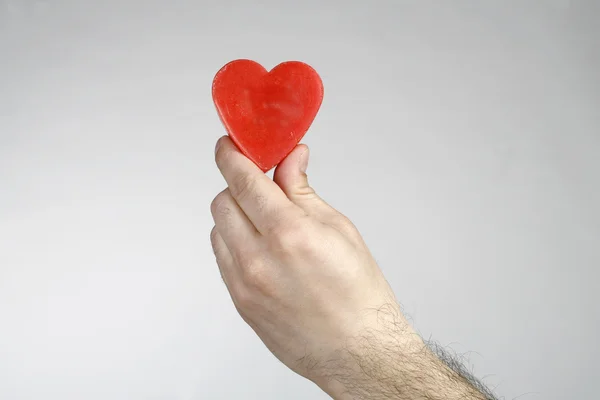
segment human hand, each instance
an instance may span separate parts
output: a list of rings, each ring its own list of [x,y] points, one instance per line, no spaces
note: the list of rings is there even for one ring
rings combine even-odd
[[[309,185],[305,173],[309,152],[306,146],[300,145],[280,164],[271,180],[238,151],[228,137],[219,139],[216,152],[216,161],[229,187],[215,198],[211,207],[216,226],[213,230],[211,237],[220,270],[236,307],[243,318],[256,332],[270,350],[286,365],[303,376],[317,380],[323,372],[318,369],[338,358],[340,350],[346,346],[348,339],[357,335],[364,329],[377,328],[377,311],[384,307],[397,319],[401,316],[393,293],[358,232],[350,221],[319,198]]]
[[[348,219],[323,201],[310,186],[305,173],[309,154],[307,146],[300,145],[276,168],[273,181],[240,152],[227,136],[217,142],[216,162],[229,187],[212,201],[211,209],[215,224],[211,234],[211,241],[224,282],[239,313],[276,357],[291,369],[314,382],[336,399],[388,398],[403,399],[459,399],[483,398],[429,351],[404,318],[391,289],[356,228]]]

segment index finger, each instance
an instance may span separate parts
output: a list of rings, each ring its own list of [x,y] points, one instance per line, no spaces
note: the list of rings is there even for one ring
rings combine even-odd
[[[297,217],[302,214],[301,209],[291,202],[280,188],[251,161],[241,153],[229,137],[223,136],[217,143],[215,154],[216,163],[227,183],[231,194],[252,223],[260,233],[265,234],[286,219]]]

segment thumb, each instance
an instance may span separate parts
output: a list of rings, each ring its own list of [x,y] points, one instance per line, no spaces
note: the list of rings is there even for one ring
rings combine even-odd
[[[318,196],[310,185],[306,173],[310,154],[309,149],[306,145],[299,145],[279,164],[275,171],[273,179],[286,195],[293,202],[309,213],[317,208],[322,208],[325,204]]]

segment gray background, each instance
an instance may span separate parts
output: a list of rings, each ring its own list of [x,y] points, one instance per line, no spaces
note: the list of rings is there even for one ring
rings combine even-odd
[[[0,0],[0,399],[326,399],[316,387],[286,370],[264,347],[236,313],[217,272],[207,236],[212,226],[208,203],[225,184],[213,164],[214,141],[224,133],[211,101],[210,88],[215,71],[234,58],[253,58],[269,68],[284,60],[304,60],[321,72],[326,92],[323,108],[305,140],[312,148],[311,180],[323,196],[357,223],[418,330],[463,354],[474,371],[508,399],[597,399],[598,372],[600,228],[599,2],[564,1],[440,2],[362,1],[150,1]]]

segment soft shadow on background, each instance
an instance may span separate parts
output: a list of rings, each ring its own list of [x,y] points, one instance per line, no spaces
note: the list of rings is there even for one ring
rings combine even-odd
[[[215,265],[208,238],[212,223],[208,204],[225,185],[213,163],[214,142],[224,132],[209,97],[213,73],[233,58],[252,58],[270,68],[284,60],[302,60],[321,73],[326,90],[324,105],[305,141],[312,148],[311,181],[324,197],[357,223],[419,332],[464,354],[473,370],[507,399],[591,399],[597,396],[598,373],[600,230],[600,54],[598,1],[490,2],[370,1],[153,1],[0,0],[0,399],[94,400],[293,399],[326,399],[317,388],[285,369],[264,347],[235,312]]]

